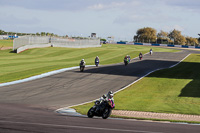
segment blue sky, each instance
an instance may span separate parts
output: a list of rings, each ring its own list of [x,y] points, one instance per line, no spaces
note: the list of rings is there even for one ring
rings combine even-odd
[[[104,38],[110,36],[114,36],[116,41],[121,40],[131,41],[136,32],[139,28],[150,27],[154,28],[158,31],[163,30],[168,32],[174,29],[182,31],[182,34],[186,36],[197,37],[200,32],[200,0],[0,0],[0,29],[7,31],[18,32],[36,33],[37,32],[51,32],[59,35],[80,36],[86,37],[91,35],[91,33],[97,33],[97,36]]]

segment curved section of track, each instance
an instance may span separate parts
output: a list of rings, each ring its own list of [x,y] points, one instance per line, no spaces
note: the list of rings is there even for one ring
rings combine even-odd
[[[31,131],[36,132],[36,128],[43,127],[45,132],[48,131],[52,132],[56,129],[62,132],[67,129],[71,132],[78,132],[82,131],[95,132],[101,131],[110,132],[117,132],[115,129],[119,128],[119,131],[134,132],[161,132],[163,128],[157,128],[149,125],[156,125],[158,124],[152,124],[146,123],[144,128],[141,123],[139,127],[133,126],[132,128],[130,124],[136,125],[143,122],[122,121],[109,120],[80,118],[74,117],[59,116],[58,114],[54,114],[51,109],[55,109],[85,102],[99,98],[103,94],[108,92],[109,90],[116,91],[120,89],[152,71],[161,68],[167,68],[177,63],[191,52],[186,51],[175,53],[154,53],[153,56],[147,55],[141,61],[137,59],[132,60],[130,64],[126,66],[122,63],[97,67],[86,68],[85,72],[79,72],[78,69],[67,71],[47,77],[23,83],[8,86],[0,87],[0,131],[11,131],[22,132],[23,126],[26,126],[27,131]],[[176,126],[171,126],[171,132],[174,132],[178,130]],[[8,125],[12,124],[12,129],[9,129]],[[161,127],[162,127],[162,123],[158,125]],[[194,130],[198,130],[195,127]],[[189,131],[186,128],[185,131]]]

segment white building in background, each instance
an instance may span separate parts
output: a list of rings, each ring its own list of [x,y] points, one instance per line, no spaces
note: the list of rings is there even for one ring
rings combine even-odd
[[[91,33],[91,38],[96,38],[96,33]]]
[[[107,37],[107,42],[110,43],[114,43],[114,36],[111,36]]]

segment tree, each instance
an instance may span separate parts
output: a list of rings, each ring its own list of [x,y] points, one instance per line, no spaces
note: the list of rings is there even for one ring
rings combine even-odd
[[[136,31],[138,32],[135,34],[137,34],[134,38],[135,41],[140,42],[155,42],[157,37],[157,35],[156,37],[157,31],[156,30],[150,27],[144,27],[146,28],[142,28]]]
[[[40,33],[38,32],[35,34],[38,36],[40,36]]]
[[[179,31],[175,29],[169,33],[168,36],[170,39],[171,41],[173,39],[174,40],[174,44],[186,45],[185,44],[186,40],[184,36],[181,35],[181,31]]]
[[[187,37],[186,38],[186,45],[189,45],[193,46],[198,45],[198,39],[197,38]]]
[[[163,42],[168,43],[169,41],[168,32],[166,32],[162,30],[157,34],[158,40],[158,42],[163,43]]]
[[[45,32],[41,32],[41,36],[45,36],[47,34]]]

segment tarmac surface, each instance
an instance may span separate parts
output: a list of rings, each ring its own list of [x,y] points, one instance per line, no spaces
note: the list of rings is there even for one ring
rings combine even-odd
[[[17,133],[34,132],[38,133],[71,132],[134,132],[134,133],[138,132],[149,133],[153,132],[174,133],[186,133],[190,132],[195,133],[200,132],[200,125],[189,125],[166,123],[148,122],[131,120],[113,119],[109,119],[105,120],[96,118],[92,119],[81,117],[64,116],[54,112],[56,109],[86,102],[99,98],[102,94],[106,93],[110,90],[117,91],[150,72],[157,69],[166,68],[176,64],[190,53],[200,53],[199,51],[193,51],[183,50],[182,52],[172,53],[155,53],[151,56],[146,54],[141,61],[137,59],[132,60],[130,64],[126,66],[122,63],[110,65],[95,67],[86,68],[84,72],[81,72],[77,69],[68,71],[43,78],[18,84],[0,87],[0,133]]]

